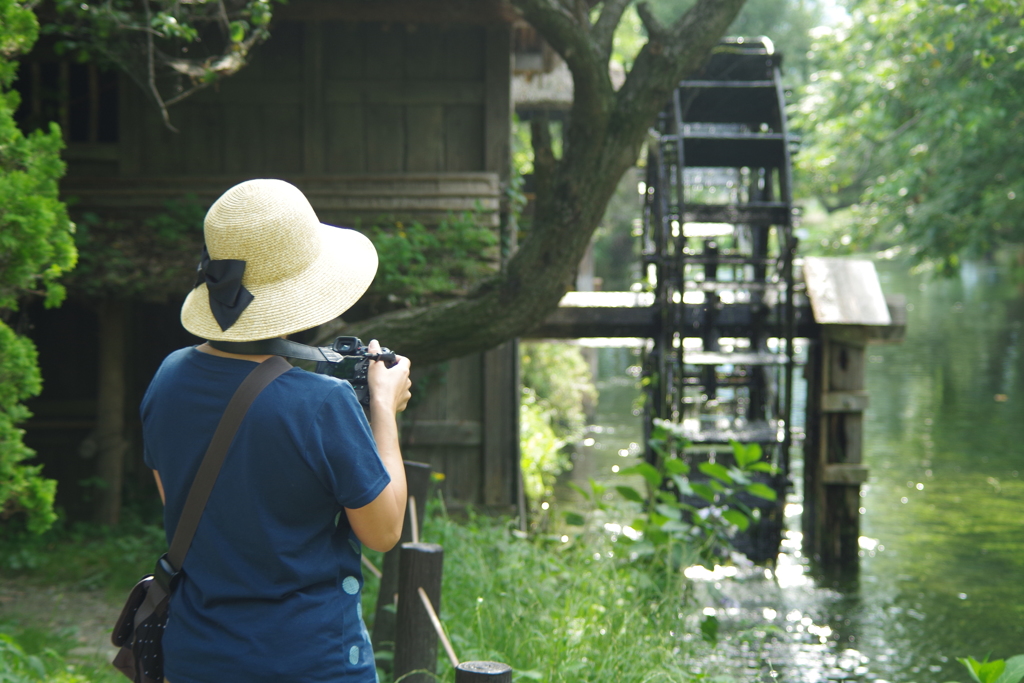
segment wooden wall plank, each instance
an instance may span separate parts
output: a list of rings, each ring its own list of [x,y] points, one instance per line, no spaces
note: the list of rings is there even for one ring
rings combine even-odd
[[[445,44],[447,36],[447,32],[436,26],[428,25],[414,25],[414,29],[406,37],[405,66],[405,77],[409,80],[418,81],[441,80],[445,79]]]
[[[484,162],[484,135],[483,110],[482,106],[447,106],[445,110],[445,146],[446,170],[450,172],[483,170]]]
[[[283,82],[253,81],[232,81],[237,75],[225,80],[221,86],[219,92],[209,89],[201,92],[194,96],[196,102],[244,104],[250,106],[259,106],[268,102],[300,104],[303,100],[303,83],[301,79],[294,81]],[[245,73],[245,68],[239,73]]]
[[[143,164],[144,172],[150,175],[184,175],[186,171],[186,157],[180,134],[168,130],[154,107],[149,107],[143,119],[143,134],[144,160]],[[189,109],[180,108],[174,111],[172,122],[181,128],[188,128],[190,122]]]
[[[486,41],[484,135],[484,169],[497,172],[503,181],[507,181],[510,171],[512,102],[511,97],[511,27],[504,25],[489,26],[486,33]]]
[[[276,176],[301,173],[303,169],[304,145],[302,121],[302,108],[294,105],[285,105],[269,104],[264,107],[264,122],[266,137],[256,143],[265,146],[265,156],[261,172]]]
[[[323,24],[324,43],[330,47],[323,52],[324,76],[326,80],[357,80],[365,78],[366,59],[365,28],[353,21],[328,21]]]
[[[404,49],[406,29],[401,25],[393,24],[370,24],[365,26],[365,70],[366,78],[373,81],[390,80],[401,80],[404,72]]]
[[[180,112],[181,116],[178,125],[180,132],[179,144],[184,151],[186,168],[188,175],[198,175],[219,174],[224,172],[224,148],[223,121],[219,115],[219,107],[210,104],[185,102],[182,106],[171,111]]]
[[[364,126],[366,138],[367,170],[371,172],[404,172],[405,146],[404,113],[401,106],[390,105],[371,105],[366,107]]]
[[[143,151],[141,126],[143,122],[140,109],[145,105],[137,86],[122,72],[118,73],[118,132],[119,176],[136,176],[142,171],[142,162],[141,155]]]
[[[259,80],[269,82],[302,83],[304,66],[304,44],[307,40],[305,22],[289,21],[275,22],[272,39],[268,40],[255,51],[262,63],[262,73]],[[238,73],[243,73],[247,68]]]
[[[482,490],[483,502],[488,505],[510,506],[516,504],[519,460],[519,400],[518,343],[513,340],[483,354],[484,412],[483,419]]]
[[[448,79],[458,81],[483,81],[485,72],[485,33],[483,27],[469,26],[451,28],[446,34],[444,43],[445,49],[445,73]]]
[[[367,170],[366,158],[363,107],[358,105],[329,105],[325,106],[327,120],[325,124],[327,144],[326,168],[328,173],[361,173]]]
[[[485,90],[483,83],[475,82],[452,82],[435,80],[427,81],[407,81],[391,80],[379,81],[329,80],[324,83],[324,99],[331,103],[405,104],[484,104]],[[284,95],[291,96],[291,92]]]
[[[405,106],[407,143],[406,170],[412,172],[443,171],[445,166],[444,131],[444,108],[439,105],[429,105],[425,106]]]
[[[225,132],[224,165],[226,172],[252,177],[258,173],[262,173],[264,168],[264,143],[266,136],[264,128],[263,113],[259,108],[254,108],[243,104],[225,103],[223,107],[224,128]]]
[[[303,71],[303,130],[304,156],[303,170],[308,174],[324,173],[325,168],[324,147],[326,142],[324,114],[323,85],[323,64],[322,60],[323,44],[322,26],[315,22],[306,22],[305,29],[306,38],[303,46],[305,67]]]

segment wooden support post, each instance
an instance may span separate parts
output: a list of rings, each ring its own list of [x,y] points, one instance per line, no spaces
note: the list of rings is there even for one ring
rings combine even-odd
[[[518,341],[514,339],[483,353],[484,394],[483,399],[483,420],[482,499],[484,504],[494,509],[511,510],[517,501],[517,473],[520,467],[519,446],[519,395]]]
[[[395,639],[394,676],[396,680],[400,678],[407,683],[434,683],[438,650],[438,636],[431,622],[430,616],[418,596],[420,587],[424,590],[436,612],[440,611],[443,553],[442,546],[426,543],[403,543],[401,547],[398,606]],[[417,671],[430,673],[410,673]]]
[[[384,555],[382,574],[376,607],[372,639],[374,652],[393,649],[395,641],[395,627],[396,613],[394,607],[399,590],[400,558],[400,547],[396,547]],[[419,539],[430,484],[431,466],[424,463],[405,461],[405,471],[410,499],[415,498],[415,516],[421,527],[415,531]],[[408,508],[399,545],[413,540],[413,532],[410,522],[411,517]]]
[[[512,669],[508,664],[488,661],[462,662],[456,669],[456,683],[512,683]]]
[[[860,486],[867,478],[867,468],[863,465],[862,448],[863,413],[868,403],[864,382],[865,349],[870,333],[863,326],[841,325],[821,326],[821,337],[815,342],[807,369],[808,388],[808,428],[805,452],[804,550],[826,574],[837,575],[856,571],[858,566]]]

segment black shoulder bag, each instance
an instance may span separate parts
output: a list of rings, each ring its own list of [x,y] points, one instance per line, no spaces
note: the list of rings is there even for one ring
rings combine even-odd
[[[166,623],[169,597],[178,577],[200,519],[230,445],[242,420],[257,395],[276,378],[292,367],[287,361],[277,355],[258,365],[243,381],[231,399],[219,423],[190,489],[169,549],[158,561],[153,574],[142,578],[132,590],[114,627],[111,640],[120,649],[112,663],[119,670],[136,683],[160,683],[163,679],[162,633]]]

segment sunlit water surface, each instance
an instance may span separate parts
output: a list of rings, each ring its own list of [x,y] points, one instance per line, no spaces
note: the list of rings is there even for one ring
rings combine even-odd
[[[1003,657],[1024,653],[1024,344],[1024,294],[993,267],[968,265],[956,280],[910,275],[902,268],[883,263],[879,267],[885,292],[907,296],[908,328],[903,344],[869,346],[867,380],[872,402],[865,421],[865,460],[871,472],[869,483],[862,487],[861,570],[855,583],[837,588],[814,581],[800,552],[800,493],[793,494],[787,506],[790,530],[774,572],[761,567],[724,567],[713,573],[695,569],[688,573],[705,589],[706,611],[720,620],[724,634],[714,667],[745,681],[891,683],[966,680],[956,656]],[[625,369],[638,361],[628,350],[604,349],[600,356],[600,400],[587,445],[582,448],[572,477],[578,481],[613,479],[613,468],[627,466],[639,450],[642,426],[632,410],[637,385]]]

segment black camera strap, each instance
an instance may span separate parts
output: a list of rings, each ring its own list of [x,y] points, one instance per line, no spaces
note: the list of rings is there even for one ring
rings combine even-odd
[[[275,355],[304,360],[308,360],[320,362],[336,362],[338,357],[332,358],[325,354],[323,348],[310,346],[282,338],[273,338],[264,340],[240,342],[218,341],[206,341],[210,346],[223,352],[247,355]]]

